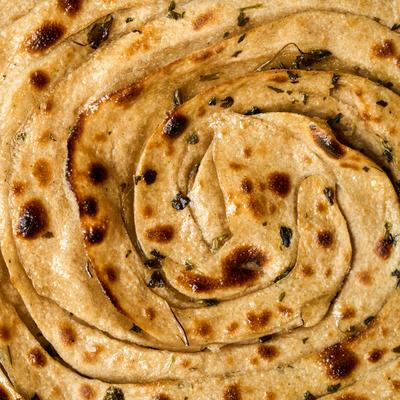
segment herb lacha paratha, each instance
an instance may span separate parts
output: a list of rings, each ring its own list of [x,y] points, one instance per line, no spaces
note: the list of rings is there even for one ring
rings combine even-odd
[[[10,4],[0,0],[0,125],[0,244],[0,399],[165,400],[299,400],[304,399],[367,400],[400,398],[400,205],[400,3],[396,1],[305,0],[279,1],[182,1],[20,0]]]

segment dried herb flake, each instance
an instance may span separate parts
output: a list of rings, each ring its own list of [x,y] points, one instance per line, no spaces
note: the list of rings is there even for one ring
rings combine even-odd
[[[210,299],[204,299],[203,302],[206,306],[215,306],[219,304],[219,300],[218,299],[214,299],[212,298]]]
[[[103,400],[125,400],[125,397],[123,392],[122,389],[112,386],[107,389],[107,390]]]
[[[340,389],[341,385],[340,383],[336,384],[330,385],[327,387],[327,392],[330,393],[334,393],[338,391]]]
[[[190,202],[190,198],[184,195],[180,192],[176,194],[176,195],[171,202],[172,207],[177,210],[182,210],[187,207]]]
[[[234,102],[234,100],[231,96],[227,96],[227,97],[221,100],[220,105],[220,106],[224,108],[228,108],[232,106]]]
[[[280,235],[282,243],[282,245],[286,247],[286,248],[290,247],[291,240],[293,235],[293,232],[291,228],[285,226],[281,226],[280,229]]]
[[[153,272],[147,285],[150,288],[156,288],[154,287],[161,288],[165,286],[165,284],[164,277],[160,271],[156,271],[154,272]]]
[[[108,38],[111,28],[113,21],[112,15],[107,15],[103,22],[95,23],[88,33],[87,36],[87,41],[89,45],[92,49],[96,49]]]
[[[329,204],[332,205],[334,204],[334,192],[332,188],[328,187],[324,188],[324,194],[328,200]]]
[[[380,100],[376,102],[376,104],[382,107],[386,107],[388,104],[389,103],[383,100]]]
[[[199,143],[199,138],[196,132],[194,132],[190,134],[187,139],[187,143],[191,145],[193,145]]]
[[[210,81],[217,80],[221,77],[220,76],[218,72],[214,73],[204,75],[200,75],[200,81]]]
[[[304,400],[316,400],[316,396],[314,396],[310,391],[306,391],[308,392],[305,392],[303,396]]]
[[[176,11],[175,12],[176,5],[175,1],[171,1],[169,5],[168,10],[167,16],[168,18],[176,20],[184,18],[185,12],[180,13]]]
[[[241,27],[245,26],[249,21],[249,17],[246,16],[243,10],[241,10],[238,17],[237,18],[237,25]]]

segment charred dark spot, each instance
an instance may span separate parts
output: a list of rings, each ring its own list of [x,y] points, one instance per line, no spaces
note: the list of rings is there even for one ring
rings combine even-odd
[[[221,283],[219,280],[202,275],[194,273],[187,273],[179,278],[180,282],[185,285],[191,288],[192,292],[200,292],[198,293],[210,291],[216,288],[220,287]]]
[[[383,41],[383,42],[375,44],[373,47],[373,52],[377,57],[384,58],[390,57],[394,55],[394,48],[393,41],[387,39]]]
[[[33,174],[38,181],[40,185],[41,186],[45,186],[49,184],[51,180],[51,170],[50,163],[45,159],[40,159],[35,162],[35,163],[33,167]]]
[[[160,393],[162,394],[158,394],[152,399],[155,400],[171,400],[170,397],[167,396],[167,395]]]
[[[0,400],[9,400],[11,399],[8,394],[8,393],[5,388],[3,388],[0,384]]]
[[[145,309],[145,314],[147,318],[151,321],[154,320],[155,316],[156,316],[156,312],[155,311],[152,307],[149,307]]]
[[[312,132],[315,143],[323,150],[327,153],[328,156],[338,159],[343,157],[345,153],[345,149],[334,137],[329,135],[325,132],[320,129],[312,123],[309,127]]]
[[[9,341],[11,337],[11,333],[9,328],[6,326],[2,325],[1,327],[0,325],[0,340],[3,341]]]
[[[80,394],[83,399],[87,400],[91,400],[95,398],[95,394],[92,388],[92,387],[87,384],[84,384],[80,386],[79,391]]]
[[[201,14],[195,18],[192,22],[192,26],[194,31],[199,30],[205,26],[208,22],[212,20],[213,16],[213,15],[212,11],[208,11],[208,12]]]
[[[116,309],[118,309],[122,314],[126,315],[125,311],[122,308],[119,303],[118,299],[114,295],[111,290],[107,283],[103,280],[101,276],[99,276],[99,278],[100,282],[105,294]]]
[[[61,340],[64,345],[69,346],[76,342],[76,335],[73,329],[69,326],[62,326],[60,329],[60,334]]]
[[[247,178],[246,178],[242,180],[241,186],[241,190],[245,193],[251,193],[253,189],[253,185],[251,180]]]
[[[400,391],[400,380],[392,380],[392,386],[394,390],[399,391]]]
[[[350,307],[345,307],[341,312],[342,319],[350,319],[354,318],[356,314],[356,310],[354,308]]]
[[[105,268],[105,275],[108,281],[108,282],[112,283],[116,281],[117,279],[117,272],[115,269],[115,268],[109,266]]]
[[[170,225],[159,225],[155,227],[147,230],[146,233],[147,238],[151,241],[152,241],[160,243],[166,243],[172,240],[172,239],[174,235],[174,228]]]
[[[314,273],[314,271],[312,267],[308,265],[305,265],[301,267],[301,272],[302,270],[303,275],[308,277],[313,275]]]
[[[36,347],[29,351],[28,356],[28,360],[31,365],[35,367],[43,367],[45,366],[47,362],[46,357],[42,350],[40,348]]]
[[[335,400],[368,400],[370,399],[364,396],[360,396],[355,394],[349,393],[345,393],[347,394],[342,394],[336,397],[335,396]]]
[[[153,184],[156,181],[157,173],[155,170],[149,169],[143,173],[143,179],[147,185]]]
[[[213,330],[212,329],[211,325],[207,322],[206,321],[202,321],[198,323],[195,328],[195,334],[199,336],[206,337],[210,336],[211,335]]]
[[[11,189],[12,193],[17,196],[23,194],[25,190],[25,185],[21,182],[17,181],[12,184]]]
[[[268,178],[268,187],[272,192],[281,197],[286,197],[288,194],[290,190],[290,179],[289,175],[285,173],[284,173],[277,172],[270,174]]]
[[[281,83],[289,81],[288,80],[288,76],[280,74],[279,75],[275,75],[271,80],[275,82]]]
[[[329,376],[333,379],[343,379],[349,376],[353,371],[356,367],[358,363],[358,359],[356,355],[350,350],[340,343],[338,343],[333,345],[326,348],[326,349],[319,353],[319,357],[320,361],[325,367]]]
[[[153,272],[147,285],[150,288],[161,288],[165,286],[165,281],[161,271],[157,271]]]
[[[48,224],[48,218],[47,213],[41,201],[37,200],[31,200],[22,206],[19,216],[18,223],[16,228],[18,236],[28,239],[33,239],[37,237],[47,228]]]
[[[239,170],[243,168],[243,165],[235,162],[230,162],[229,165],[231,169],[235,170]]]
[[[263,216],[265,212],[264,203],[257,198],[253,196],[249,198],[248,204],[248,208],[256,218],[259,218]]]
[[[280,229],[280,235],[282,243],[283,246],[287,248],[290,247],[291,241],[293,234],[293,232],[291,228],[283,226],[281,226]]]
[[[94,216],[96,215],[98,211],[98,207],[97,202],[93,197],[87,197],[80,201],[79,202],[79,211],[81,216],[87,215],[90,216]]]
[[[362,271],[358,273],[358,277],[359,279],[363,284],[368,286],[369,285],[372,283],[372,279],[371,274],[367,271]]]
[[[267,257],[262,251],[255,247],[247,246],[242,246],[237,248],[223,260],[222,265],[223,263],[222,276],[223,286],[231,287],[234,286],[241,286],[249,283],[257,279],[262,266],[267,262]]]
[[[251,312],[247,313],[246,320],[246,321],[249,326],[251,330],[256,331],[262,330],[269,322],[271,318],[271,312],[267,310],[265,310],[260,313]]]
[[[230,385],[229,387],[225,389],[224,394],[223,400],[241,400],[241,394],[238,385]]]
[[[263,345],[258,347],[257,351],[261,358],[267,360],[271,360],[275,358],[279,355],[279,351],[278,350],[275,346],[271,345]]]
[[[104,238],[106,233],[106,229],[105,226],[101,225],[93,225],[95,226],[86,227],[83,232],[83,236],[86,243],[91,245],[98,244],[102,242]]]
[[[382,349],[375,349],[368,353],[368,361],[374,363],[378,362],[382,357],[385,354],[386,350]]]
[[[327,210],[327,206],[323,203],[320,202],[317,204],[317,208],[318,212],[323,213],[325,213]]]
[[[227,328],[228,331],[232,333],[233,332],[234,332],[238,329],[239,325],[238,322],[235,321],[231,323]]]
[[[115,92],[110,95],[111,100],[115,102],[113,103],[124,105],[131,102],[137,98],[141,93],[143,89],[143,85],[140,83],[134,83],[123,89],[119,90]]]
[[[41,52],[47,49],[57,42],[64,34],[65,28],[61,24],[53,22],[45,22],[44,24],[26,38],[24,43],[25,47],[29,52],[36,53]]]
[[[333,236],[331,232],[326,230],[324,230],[318,232],[316,238],[318,245],[327,248],[331,246],[333,242]]]
[[[170,115],[165,124],[163,130],[164,135],[165,135],[169,138],[173,139],[178,137],[179,136],[183,133],[187,126],[188,122],[187,118],[183,115],[173,113],[175,114]]]
[[[293,310],[291,308],[280,304],[280,305],[277,306],[278,312],[280,314],[285,317],[288,317],[293,314]]]
[[[378,256],[385,260],[388,259],[392,252],[394,245],[394,241],[391,235],[389,235],[378,241],[375,251]]]
[[[81,0],[58,0],[58,6],[67,14],[71,16],[75,14],[80,10],[81,6]]]
[[[150,218],[153,214],[153,208],[149,205],[145,205],[145,207],[143,209],[142,213],[145,218]]]
[[[103,183],[108,177],[108,172],[107,170],[102,164],[98,163],[92,163],[89,169],[89,180],[95,185]]]
[[[39,89],[39,90],[45,88],[48,84],[50,80],[50,79],[47,73],[41,70],[36,70],[31,73],[30,76],[29,80],[31,84],[34,88]]]
[[[247,147],[245,147],[243,151],[244,156],[245,158],[249,158],[251,156],[252,152],[251,148]]]
[[[248,116],[249,115],[254,115],[262,113],[262,111],[259,107],[255,106],[252,106],[251,108],[244,113],[244,115]]]

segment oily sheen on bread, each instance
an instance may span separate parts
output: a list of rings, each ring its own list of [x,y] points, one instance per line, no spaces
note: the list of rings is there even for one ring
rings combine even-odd
[[[6,14],[1,6],[0,41],[1,62],[0,213],[1,264],[0,283],[0,399],[181,400],[310,399],[360,400],[400,398],[400,277],[398,236],[400,232],[399,192],[400,42],[400,4],[396,1],[162,1],[45,0],[36,2],[16,2]]]

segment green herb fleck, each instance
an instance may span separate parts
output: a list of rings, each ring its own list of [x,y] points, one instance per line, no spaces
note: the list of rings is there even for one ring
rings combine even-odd
[[[400,353],[400,345],[392,349],[392,352],[396,353]]]
[[[293,72],[289,70],[288,69],[287,74],[291,82],[292,83],[296,83],[300,82],[298,80],[299,76],[300,78],[299,74]]]
[[[286,295],[285,291],[284,293],[283,291],[282,294],[281,292],[278,299],[280,303],[281,302],[284,300],[284,299]]]
[[[132,22],[133,20],[133,18],[131,17],[127,17],[129,18],[126,18],[125,22],[128,23]]]
[[[132,251],[132,250],[129,249],[126,251],[125,258],[127,258],[131,255]]]
[[[173,99],[173,103],[175,107],[181,106],[183,102],[182,100],[182,96],[179,88],[174,91]]]
[[[108,388],[104,397],[103,400],[125,400],[125,397],[123,391],[119,388],[112,386]]]
[[[212,106],[216,105],[216,97],[212,97],[208,102],[208,105]]]
[[[330,205],[333,205],[334,203],[334,192],[332,188],[328,187],[327,187],[325,188],[324,189],[324,194],[326,198],[327,198]]]
[[[155,249],[154,249],[152,250],[151,250],[150,254],[154,257],[159,260],[165,259],[165,256],[163,255]]]
[[[180,192],[175,195],[171,202],[172,207],[176,210],[182,210],[186,208],[189,204],[190,202],[190,198],[184,195]]]
[[[308,101],[309,95],[305,93],[303,93],[303,99],[302,101],[304,105],[306,105]]]
[[[393,156],[393,149],[389,143],[385,138],[382,142],[383,148],[383,153],[382,153],[386,161],[389,163],[393,162],[394,157]]]
[[[340,383],[336,384],[330,385],[327,387],[327,392],[330,393],[334,393],[338,391],[340,389],[341,385]]]
[[[103,21],[99,23],[95,23],[88,33],[87,36],[87,41],[89,45],[92,49],[96,49],[108,38],[111,28],[113,21],[112,15],[107,15]]]
[[[249,115],[254,115],[262,113],[262,111],[259,107],[255,106],[253,106],[253,107],[244,113],[244,115],[248,116]]]
[[[273,335],[265,335],[261,337],[259,337],[259,340],[258,338],[259,343],[264,343],[270,341],[272,339]]]
[[[220,106],[224,108],[228,108],[232,106],[234,102],[234,100],[231,96],[227,96],[227,97],[221,100],[220,105]]]
[[[395,23],[391,28],[392,31],[395,31],[399,29],[400,27],[400,23]]]
[[[241,35],[238,39],[238,43],[240,43],[245,39],[246,35],[245,33]]]
[[[367,172],[371,169],[367,166],[364,166],[363,169],[366,173]]]
[[[376,102],[376,104],[382,107],[386,107],[388,104],[389,103],[383,100],[380,100]]]
[[[375,317],[376,316],[371,316],[367,317],[364,321],[364,323],[366,326],[370,326],[373,321],[374,321]]]
[[[142,330],[138,325],[134,324],[133,325],[130,330],[133,332],[137,333],[141,333],[142,331]]]
[[[54,238],[54,234],[51,232],[49,231],[45,233],[42,235],[42,238],[47,238],[45,239]]]
[[[242,50],[239,50],[235,52],[232,54],[233,59],[234,58],[235,58],[239,56],[242,52]]]
[[[314,64],[332,55],[332,54],[329,50],[325,50],[321,49],[312,50],[309,52],[302,52],[298,47],[298,49],[301,53],[300,55],[296,57],[295,61],[291,64],[294,69],[299,69],[307,67],[309,67]]]
[[[176,5],[175,1],[171,1],[169,5],[168,10],[167,17],[176,20],[184,18],[185,12],[180,13],[176,11],[175,12]]]
[[[285,226],[281,226],[280,229],[280,235],[282,243],[283,246],[287,248],[290,247],[291,241],[293,234],[293,232],[291,228]]]
[[[161,288],[165,286],[165,282],[162,274],[160,271],[157,271],[153,272],[147,285],[149,288],[153,288],[158,287],[156,288]]]
[[[281,280],[285,278],[291,271],[293,268],[293,266],[289,266],[289,268],[283,272],[283,273],[279,275],[274,279],[274,283],[276,283]]]
[[[169,370],[171,368],[175,361],[175,356],[172,354],[168,362],[167,369]]]
[[[307,337],[302,339],[302,343],[304,344],[310,339]]]
[[[206,306],[215,306],[219,304],[219,300],[217,299],[212,298],[210,299],[204,299],[203,302]]]
[[[229,37],[230,33],[231,32],[226,32],[223,34],[223,38],[225,39]]]
[[[25,141],[27,135],[26,132],[21,132],[16,135],[16,140],[19,141]]]
[[[190,261],[189,260],[185,260],[185,269],[189,271],[193,270],[195,268],[194,264]]]
[[[340,123],[341,119],[342,119],[343,115],[342,113],[338,113],[333,117],[328,118],[327,121],[328,125],[333,129],[335,128],[338,123]]]
[[[308,392],[305,392],[303,396],[304,400],[315,400],[316,398],[310,391],[306,391]]]
[[[282,89],[271,86],[267,86],[268,88],[276,92],[277,93],[282,93],[285,91],[283,90]]]
[[[336,86],[336,85],[340,78],[340,75],[335,73],[334,73],[332,77],[332,83],[335,88]]]
[[[241,10],[237,19],[237,22],[238,26],[242,27],[246,25],[249,21],[249,17],[246,16],[243,10]]]
[[[187,143],[191,145],[193,145],[199,143],[199,138],[196,132],[194,132],[190,134],[187,139]]]
[[[211,249],[211,250],[214,254],[216,252],[230,239],[231,235],[227,234],[223,234],[223,235],[217,237],[212,240]]]
[[[217,72],[215,73],[213,73],[204,75],[200,75],[200,81],[209,81],[218,80],[220,78],[220,74]]]

